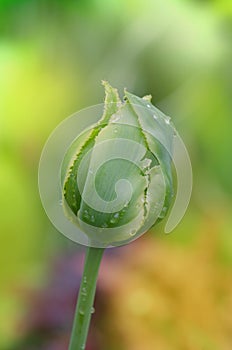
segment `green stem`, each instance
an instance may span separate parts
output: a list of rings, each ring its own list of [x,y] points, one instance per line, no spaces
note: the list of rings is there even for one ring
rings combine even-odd
[[[82,279],[79,291],[78,299],[76,308],[75,313],[72,331],[69,347],[69,350],[84,350],[88,334],[89,326],[92,312],[98,274],[100,263],[104,252],[104,248],[96,248],[88,247],[86,253],[84,268]]]

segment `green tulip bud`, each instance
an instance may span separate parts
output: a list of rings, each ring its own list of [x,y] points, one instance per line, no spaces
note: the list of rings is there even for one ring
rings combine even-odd
[[[63,206],[66,217],[88,236],[91,245],[105,247],[125,244],[138,237],[164,218],[170,206],[173,193],[171,158],[174,133],[174,129],[169,118],[151,104],[151,95],[140,98],[126,91],[123,103],[119,98],[117,90],[113,88],[107,83],[103,82],[106,94],[103,115],[96,125],[77,136],[67,151],[62,164],[61,177],[63,196]]]
[[[81,111],[63,121],[52,133],[44,146],[39,165],[39,185],[41,200],[48,216],[56,228],[70,239],[88,247],[86,255],[83,277],[80,288],[69,349],[84,349],[89,325],[96,286],[98,270],[104,249],[106,247],[123,245],[137,238],[165,217],[171,203],[173,192],[173,185],[171,164],[172,160],[176,171],[176,198],[165,227],[165,232],[171,232],[183,216],[190,198],[192,185],[192,176],[191,165],[188,154],[183,142],[174,128],[169,118],[151,104],[151,95],[140,98],[126,91],[123,103],[119,98],[117,90],[113,88],[107,83],[103,82],[106,93],[103,113],[102,105],[94,106]]]

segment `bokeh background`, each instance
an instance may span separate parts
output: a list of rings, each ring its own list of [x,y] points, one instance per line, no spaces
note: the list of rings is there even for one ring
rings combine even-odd
[[[162,223],[134,243],[122,248],[108,250],[102,262],[94,313],[87,350],[230,350],[232,346],[232,165],[232,2],[228,0],[58,0],[0,0],[0,261],[0,350],[67,350],[76,296],[83,266],[83,248],[63,237],[51,225],[41,205],[37,185],[37,172],[40,153],[47,138],[56,125],[69,115],[80,109],[103,101],[104,95],[101,80],[106,79],[122,93],[124,87],[138,95],[152,94],[154,104],[171,116],[189,151],[192,161],[194,180],[193,194],[186,216],[170,236],[163,233]]]

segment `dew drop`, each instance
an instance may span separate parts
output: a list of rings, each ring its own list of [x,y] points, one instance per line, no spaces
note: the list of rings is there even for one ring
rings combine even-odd
[[[163,218],[165,215],[168,208],[165,206],[164,206],[161,211],[159,217]]]
[[[153,117],[154,119],[158,119],[158,118],[154,113]]]
[[[136,229],[135,229],[131,231],[130,234],[132,236],[134,236],[136,233]]]
[[[91,313],[92,315],[95,311],[95,308],[93,306],[91,309]]]
[[[80,309],[79,312],[79,314],[83,316],[84,314],[84,310]]]
[[[170,117],[166,117],[165,119],[165,123],[168,124],[170,124],[170,120],[171,118]]]
[[[84,210],[83,216],[85,219],[89,219],[90,217],[88,210]]]
[[[118,133],[118,129],[116,127],[114,130],[114,133]]]
[[[124,209],[122,209],[120,213],[120,217],[123,217],[124,213],[125,215],[126,210]]]
[[[150,104],[147,104],[147,107],[150,108],[151,108]]]
[[[91,215],[90,220],[93,224],[95,222],[95,218],[94,215]]]
[[[117,222],[117,219],[113,218],[111,218],[110,221],[111,224],[113,224]]]
[[[120,120],[120,116],[116,114],[111,117],[111,122],[116,122]]]
[[[110,223],[114,224],[115,223],[117,222],[120,216],[120,215],[118,212],[114,214],[110,221]]]

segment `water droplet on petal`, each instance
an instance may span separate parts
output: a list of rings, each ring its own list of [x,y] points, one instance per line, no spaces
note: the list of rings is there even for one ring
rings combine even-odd
[[[84,210],[83,216],[85,219],[89,219],[90,218],[90,214],[89,214],[88,210]]]
[[[111,122],[116,122],[120,120],[120,115],[116,114],[114,114],[111,118]]]
[[[159,217],[162,218],[166,215],[166,212],[168,208],[165,206],[164,206],[161,211]]]
[[[165,119],[165,123],[168,124],[170,124],[170,120],[171,118],[170,117],[166,117]]]
[[[113,217],[112,219],[111,217],[110,222],[112,224],[116,223],[116,221]]]
[[[135,228],[134,231],[133,229],[130,233],[131,236],[134,236],[136,233],[137,232]]]
[[[113,224],[117,222],[120,216],[120,215],[117,211],[117,214],[116,212],[110,220],[110,224],[111,223]]]

